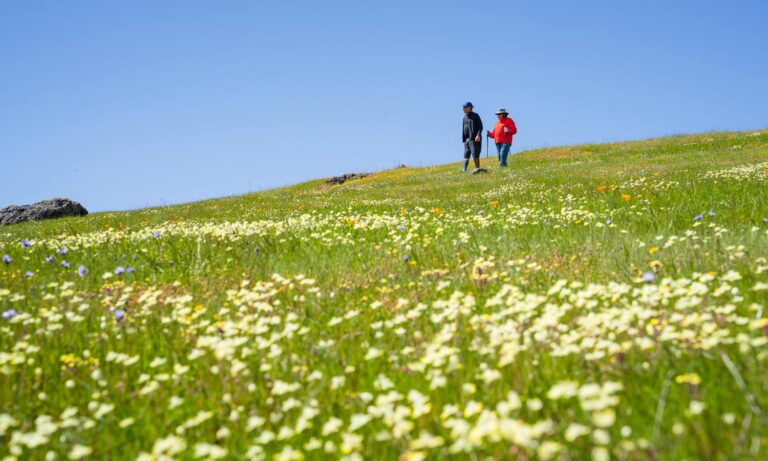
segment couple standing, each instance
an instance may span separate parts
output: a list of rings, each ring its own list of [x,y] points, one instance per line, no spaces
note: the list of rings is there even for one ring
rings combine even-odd
[[[479,159],[482,149],[481,136],[483,129],[483,125],[479,115],[473,111],[474,105],[470,102],[466,102],[463,107],[464,112],[462,140],[464,144],[464,162],[462,171],[466,172],[469,164],[470,157],[472,157],[476,169],[480,167]],[[502,168],[507,166],[507,158],[511,147],[513,135],[517,133],[517,131],[514,121],[508,117],[508,112],[503,108],[499,108],[496,113],[498,120],[492,131],[488,131],[487,135],[495,140],[499,164]]]

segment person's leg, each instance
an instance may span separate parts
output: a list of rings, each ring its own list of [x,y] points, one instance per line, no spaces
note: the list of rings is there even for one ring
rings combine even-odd
[[[501,161],[500,165],[506,167],[507,165],[507,160],[511,146],[512,145],[508,143],[504,143],[501,148],[500,151],[500,157]]]
[[[496,143],[497,153],[497,157],[501,165],[501,161],[502,163],[501,156],[502,148],[503,144],[499,143]]]
[[[471,151],[469,143],[471,141],[466,141],[464,145],[464,161],[463,165],[462,172],[466,172],[469,164],[469,159],[471,155]]]
[[[479,168],[480,167],[480,163],[479,158],[482,151],[482,143],[480,142],[473,142],[473,147],[474,149],[472,153],[474,162],[475,168]]]

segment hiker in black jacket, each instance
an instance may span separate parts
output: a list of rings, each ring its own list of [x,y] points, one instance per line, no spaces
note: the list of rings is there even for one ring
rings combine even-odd
[[[462,137],[462,141],[464,145],[464,162],[462,171],[466,173],[469,163],[470,155],[473,159],[475,168],[480,168],[479,158],[482,150],[481,135],[483,132],[483,125],[479,115],[473,112],[473,104],[470,102],[466,102],[463,107],[465,115],[463,119]]]

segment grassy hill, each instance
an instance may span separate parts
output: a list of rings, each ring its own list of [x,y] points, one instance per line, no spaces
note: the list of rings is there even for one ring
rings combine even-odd
[[[276,190],[174,206],[0,227],[0,328],[0,454],[23,459],[360,459],[768,459],[768,313],[768,130],[672,137],[637,142],[538,149],[513,156],[506,171],[484,159],[492,174],[473,176],[459,173],[459,164],[388,170],[334,187],[318,180]]]

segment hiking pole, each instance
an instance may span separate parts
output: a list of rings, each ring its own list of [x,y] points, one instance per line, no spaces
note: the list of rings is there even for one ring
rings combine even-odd
[[[490,144],[489,140],[490,138],[488,134],[486,134],[486,158],[490,157],[489,156],[489,144]]]

